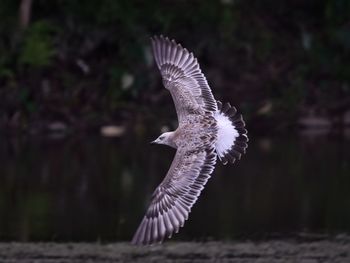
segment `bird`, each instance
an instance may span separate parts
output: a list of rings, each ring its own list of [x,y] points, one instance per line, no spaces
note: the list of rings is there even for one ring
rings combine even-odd
[[[224,164],[233,163],[246,153],[248,139],[247,132],[242,115],[237,113],[236,108],[228,103],[223,104],[215,100],[206,78],[202,72],[196,57],[180,44],[162,35],[151,37],[153,53],[156,64],[161,74],[163,85],[170,93],[174,102],[178,120],[178,127],[175,131],[165,132],[151,143],[167,145],[177,150],[166,176],[152,194],[150,204],[143,218],[132,239],[131,243],[135,245],[147,245],[160,244],[167,238],[171,238],[173,234],[178,232],[188,218],[192,208],[211,175],[218,159]]]

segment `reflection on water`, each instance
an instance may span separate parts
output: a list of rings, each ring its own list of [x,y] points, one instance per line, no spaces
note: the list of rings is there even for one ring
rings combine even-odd
[[[167,171],[174,153],[172,149],[160,146],[150,146],[147,142],[149,138],[140,138],[135,142],[128,137],[109,139],[98,137],[86,137],[82,138],[68,138],[59,140],[4,138],[0,139],[0,240],[93,241],[97,240],[110,241],[129,240],[140,222],[151,194]],[[223,166],[219,164],[197,204],[194,207],[189,221],[175,238],[189,240],[249,238],[275,233],[284,234],[305,231],[324,233],[350,232],[350,141],[327,139],[302,140],[297,138],[251,138],[247,155],[237,164],[232,166]]]

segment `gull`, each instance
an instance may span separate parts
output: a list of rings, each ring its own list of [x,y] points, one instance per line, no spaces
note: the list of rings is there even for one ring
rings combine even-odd
[[[188,217],[192,207],[198,198],[214,169],[217,158],[224,164],[233,163],[246,152],[248,139],[244,121],[241,114],[237,114],[236,108],[227,103],[223,104],[215,100],[207,81],[194,55],[175,41],[163,36],[156,36],[151,38],[154,57],[161,74],[164,87],[169,91],[175,104],[178,120],[178,128],[174,131],[164,133],[151,143],[167,145],[177,150],[169,170],[163,180],[153,193],[150,204],[132,240],[132,244],[139,245],[150,245],[163,242],[165,238],[169,238],[183,226]]]

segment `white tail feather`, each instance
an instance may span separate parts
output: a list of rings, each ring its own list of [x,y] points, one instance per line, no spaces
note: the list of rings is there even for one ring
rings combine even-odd
[[[239,135],[238,131],[236,129],[231,121],[228,116],[221,112],[217,111],[215,115],[216,121],[217,119],[218,132],[217,141],[215,147],[216,147],[216,151],[219,156],[219,157],[223,157],[232,147],[234,144],[236,139]]]

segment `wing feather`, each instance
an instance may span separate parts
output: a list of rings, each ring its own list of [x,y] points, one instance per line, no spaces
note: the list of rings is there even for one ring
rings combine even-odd
[[[175,61],[175,60],[177,56],[178,51],[178,47],[176,45],[175,41],[173,40],[171,41],[172,45],[169,46],[171,49],[172,50],[170,58],[170,61]],[[171,48],[172,47],[176,46],[175,47],[177,48]]]
[[[144,217],[133,238],[132,243],[139,245],[148,245],[161,242],[167,237],[169,237],[178,232],[180,227],[182,227],[187,219],[192,207],[196,201],[214,169],[216,161],[216,154],[214,148],[191,151],[187,151],[180,147],[177,151],[171,166],[166,176],[161,184],[156,189],[152,197],[151,203]]]
[[[173,98],[180,124],[186,121],[186,117],[190,114],[203,114],[203,112],[208,111],[217,112],[217,105],[207,81],[199,66],[198,62],[194,55],[173,40],[171,42],[169,39],[162,36],[158,37],[157,36],[152,39],[153,51],[156,63],[162,75],[164,85],[170,92]]]

